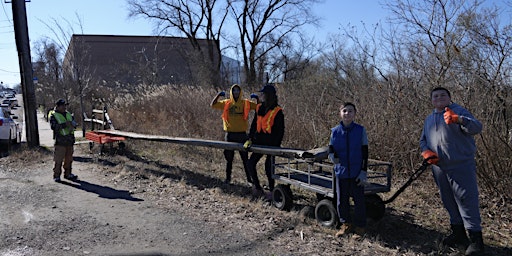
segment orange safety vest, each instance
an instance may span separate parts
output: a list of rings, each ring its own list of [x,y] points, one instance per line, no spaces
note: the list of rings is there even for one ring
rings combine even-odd
[[[261,116],[257,115],[257,132],[259,133],[263,132],[264,133],[270,134],[271,133],[272,125],[273,127],[275,117],[280,110],[281,112],[282,108],[278,106],[273,109],[265,114],[265,116]],[[262,104],[259,104],[256,109],[256,113],[258,113],[259,108]]]
[[[232,102],[231,100],[230,100],[225,103],[223,112],[222,117],[222,118],[224,121],[228,121],[229,117],[229,108]],[[250,103],[248,100],[244,100],[243,116],[244,120],[247,120],[249,115],[250,109]]]

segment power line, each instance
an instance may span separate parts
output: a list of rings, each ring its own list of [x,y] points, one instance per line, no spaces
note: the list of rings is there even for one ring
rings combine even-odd
[[[4,13],[7,18],[6,22],[7,20],[11,25],[12,26],[13,26],[13,22],[12,19],[10,19],[8,14],[5,8],[5,5],[3,1],[2,2],[2,8]]]
[[[10,73],[16,74],[20,74],[20,72],[10,71],[2,69],[0,69],[1,72]]]

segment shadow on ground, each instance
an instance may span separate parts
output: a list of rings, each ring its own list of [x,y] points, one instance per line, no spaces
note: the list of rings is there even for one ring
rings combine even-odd
[[[93,184],[83,180],[77,180],[73,182],[70,182],[62,180],[59,183],[83,190],[87,192],[94,193],[98,195],[99,197],[107,199],[122,199],[130,201],[143,201],[143,199],[136,198],[131,195],[129,191],[124,190],[120,190],[114,189],[110,187]]]

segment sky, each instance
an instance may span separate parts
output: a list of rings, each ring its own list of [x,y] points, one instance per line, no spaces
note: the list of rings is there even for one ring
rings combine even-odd
[[[76,24],[78,15],[82,21],[83,34],[118,35],[154,35],[153,26],[150,21],[140,18],[129,18],[125,0],[32,0],[26,2],[27,18],[30,44],[46,37],[54,38],[52,30],[47,25],[54,25],[55,20],[61,22],[68,21]],[[328,36],[339,32],[339,27],[351,24],[358,25],[363,22],[368,25],[375,24],[384,19],[386,15],[385,10],[377,0],[327,0],[312,7],[314,14],[322,18],[321,27],[309,31],[318,41],[326,40]],[[12,87],[20,83],[21,79],[19,72],[18,54],[16,49],[12,13],[12,5],[2,0],[0,12],[0,80],[5,86]],[[77,32],[81,30],[77,26],[73,28]],[[34,60],[34,53],[30,54]],[[63,24],[64,29],[68,26]]]

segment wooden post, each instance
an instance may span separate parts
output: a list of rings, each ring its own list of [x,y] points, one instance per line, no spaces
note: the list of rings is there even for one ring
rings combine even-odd
[[[29,147],[36,147],[40,145],[37,120],[35,92],[33,77],[32,62],[30,54],[30,46],[26,13],[25,0],[12,0],[13,19],[16,43],[19,59],[20,72],[24,107],[27,143]]]

